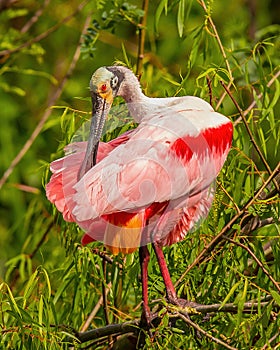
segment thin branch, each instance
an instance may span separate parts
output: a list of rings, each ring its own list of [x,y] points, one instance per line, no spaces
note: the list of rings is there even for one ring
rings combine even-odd
[[[32,17],[22,28],[20,32],[23,34],[27,32],[32,26],[33,25],[38,21],[40,17],[43,13],[46,7],[49,5],[50,1],[51,0],[45,0],[43,5],[39,7],[39,8]]]
[[[66,73],[55,91],[50,98],[45,111],[41,119],[37,125],[33,132],[20,151],[13,160],[8,168],[5,172],[0,180],[0,190],[12,173],[14,169],[25,155],[32,145],[40,133],[50,115],[52,111],[51,107],[55,104],[55,101],[59,98],[68,79],[71,75],[76,65],[80,55],[80,45],[78,45],[71,62],[67,72]],[[84,33],[90,22],[90,17],[88,17],[85,22],[85,24],[82,32]],[[81,9],[81,5],[78,7]]]
[[[269,177],[263,184],[255,193],[251,199],[250,198],[241,210],[240,208],[240,212],[233,217],[223,228],[212,240],[209,244],[207,244],[194,261],[188,267],[174,285],[178,286],[181,281],[182,281],[192,268],[201,263],[204,259],[214,248],[223,238],[223,237],[232,227],[246,212],[248,208],[252,205],[275,176],[279,173],[280,169],[280,162]]]
[[[110,256],[106,254],[106,251],[101,251],[97,248],[95,248],[91,249],[91,251],[92,253],[97,255],[101,257],[101,258],[107,262],[112,265],[113,264],[117,266],[121,270],[123,269],[123,265],[118,262],[115,262]]]
[[[139,29],[139,36],[138,49],[137,62],[136,75],[139,76],[142,74],[143,63],[144,55],[145,38],[146,32],[146,27],[148,12],[149,0],[143,0],[143,4],[142,8],[144,12],[144,14],[140,21],[138,31]]]
[[[210,24],[212,28],[214,36],[216,39],[222,55],[224,59],[229,75],[230,81],[227,87],[230,88],[234,80],[231,70],[229,62],[223,46],[217,30],[215,25],[210,15],[209,15],[207,7],[204,1],[205,0],[198,0],[198,3],[201,5],[204,10],[205,11],[207,20]],[[219,108],[222,102],[226,95],[226,93],[224,93],[221,97],[216,106],[216,110]]]
[[[123,334],[137,331],[137,328],[139,328],[140,322],[140,320],[133,320],[135,321],[131,321],[125,322],[121,324],[111,324],[101,328],[90,330],[86,332],[79,332],[75,333],[75,335],[79,340],[82,343],[95,339],[101,338],[103,337],[107,337],[111,335]]]
[[[43,243],[45,242],[46,238],[49,233],[51,229],[54,225],[55,223],[55,219],[52,221],[51,221],[47,227],[46,231],[44,233],[41,238],[32,252],[28,254],[28,256],[31,260],[40,248]]]
[[[195,329],[200,333],[214,342],[218,344],[222,345],[226,348],[232,350],[237,350],[237,348],[232,347],[226,343],[219,339],[213,336],[207,332],[189,318],[187,313],[183,312],[178,312],[178,316],[186,323]]]
[[[204,314],[205,313],[210,313],[223,312],[234,313],[238,312],[238,305],[237,305],[233,303],[226,303],[228,304],[224,304],[221,308],[221,304],[200,305],[195,308],[196,311]],[[258,307],[264,307],[268,305],[270,303],[267,301],[266,301],[258,303],[259,302],[248,302],[244,303],[242,312],[245,313],[251,312],[254,310],[258,310]]]
[[[244,234],[248,235],[257,229],[271,224],[275,222],[274,218],[272,217],[261,220],[262,219],[258,216],[256,216],[250,215],[250,218],[246,223],[241,229],[241,232]],[[280,222],[280,219],[279,220]]]
[[[81,329],[81,332],[85,332],[89,327],[93,320],[100,308],[103,304],[103,294],[99,299],[89,316],[83,325]],[[105,291],[106,296],[107,295],[112,285],[110,281]]]
[[[267,84],[267,87],[270,87],[274,82],[280,75],[280,69],[270,80]],[[244,116],[246,116],[255,106],[257,102],[256,103],[256,98],[250,105],[243,113]],[[235,126],[242,118],[241,115],[234,123]],[[261,93],[257,95],[257,99],[261,99],[263,95],[263,93]]]
[[[255,149],[263,163],[270,176],[272,172],[270,167],[262,153],[254,138],[253,134],[250,129],[247,121],[245,117],[241,108],[238,103],[233,96],[228,88],[223,82],[224,81],[220,81],[221,85],[222,85],[233,102],[239,113],[242,119],[247,132],[252,143]],[[279,189],[277,182],[273,180],[274,184],[277,189]]]
[[[276,281],[266,269],[263,264],[251,250],[250,248],[243,244],[239,242],[237,242],[228,237],[224,236],[222,238],[232,243],[233,244],[238,246],[242,248],[247,251],[262,270],[264,273],[271,281],[274,285],[280,294],[280,287]]]
[[[221,307],[222,304],[200,305],[196,305],[186,311],[178,307],[171,304],[167,304],[167,313],[169,318],[176,319],[180,318],[198,331],[217,343],[229,346],[225,343],[222,344],[220,340],[212,336],[202,329],[196,323],[192,322],[189,318],[190,315],[196,315],[199,313],[204,314],[220,312],[225,312],[234,313],[238,311],[238,305],[231,303],[227,303]],[[126,322],[119,324],[111,324],[97,329],[93,329],[86,332],[77,332],[73,330],[72,331],[79,341],[82,343],[97,339],[102,339],[109,336],[115,336],[128,333],[138,334],[140,330],[140,319]],[[256,310],[260,307],[266,307],[273,302],[271,296],[267,296],[265,301],[260,302],[258,301],[255,302],[251,301],[244,303],[243,312],[246,313]],[[157,313],[153,313],[151,324],[157,324],[162,319]],[[229,347],[229,349],[235,349],[230,347]],[[278,305],[274,304],[277,308]],[[182,314],[185,317],[181,317]]]
[[[110,324],[109,316],[108,305],[107,295],[108,293],[106,285],[107,283],[106,279],[107,273],[107,264],[106,260],[103,259],[102,262],[103,273],[104,279],[102,282],[102,291],[103,303],[103,307],[104,311],[105,319],[107,325]]]
[[[0,57],[10,55],[23,49],[29,47],[33,44],[38,42],[44,39],[59,28],[61,27],[61,25],[69,21],[79,12],[80,12],[87,3],[87,1],[83,2],[82,2],[72,14],[66,17],[62,20],[46,31],[33,38],[19,46],[13,49],[9,49],[1,51],[0,52]]]
[[[280,329],[279,327],[277,333],[272,336],[268,341],[261,349],[262,350],[264,350],[268,348],[268,347],[271,348],[271,343],[275,341],[280,335]],[[278,344],[279,346],[279,343]]]
[[[225,61],[231,82],[234,80],[232,74],[229,62],[228,61],[227,56],[224,49],[220,38],[215,25],[210,15],[209,16],[209,12],[205,3],[204,0],[198,0],[198,2],[203,8],[206,14],[207,18],[207,20],[210,24],[212,28],[213,32],[214,35],[216,39],[222,55]]]

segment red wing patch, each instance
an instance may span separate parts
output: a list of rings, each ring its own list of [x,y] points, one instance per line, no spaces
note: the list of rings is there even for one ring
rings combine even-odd
[[[198,157],[203,156],[209,149],[209,153],[214,153],[223,154],[230,147],[232,140],[232,132],[233,128],[232,123],[228,123],[220,126],[206,129],[197,136],[188,136],[181,138],[177,139],[171,146],[171,150],[175,151],[176,155],[181,158],[187,161],[190,160],[194,152]]]

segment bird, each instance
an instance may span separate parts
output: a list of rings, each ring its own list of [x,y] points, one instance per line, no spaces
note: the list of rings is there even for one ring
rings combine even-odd
[[[125,66],[116,65],[97,68],[90,80],[90,91],[92,103],[92,113],[89,138],[87,142],[75,142],[65,147],[65,156],[52,162],[50,168],[52,174],[49,182],[46,186],[46,196],[62,214],[65,221],[77,223],[85,232],[82,239],[83,245],[95,241],[101,241],[114,254],[130,254],[138,249],[141,271],[142,293],[142,315],[148,324],[151,318],[148,296],[148,267],[150,256],[148,245],[151,244],[156,256],[164,283],[168,302],[177,305],[183,304],[178,297],[169,272],[162,248],[184,240],[209,213],[215,192],[213,184],[225,161],[232,144],[233,127],[229,118],[215,111],[209,103],[197,96],[159,97],[149,97],[145,95],[135,74]],[[107,142],[100,142],[105,121],[116,95],[122,97],[127,105],[128,111],[138,126]]]

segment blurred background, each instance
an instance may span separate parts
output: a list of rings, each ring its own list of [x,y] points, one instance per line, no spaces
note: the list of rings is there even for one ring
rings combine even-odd
[[[17,286],[15,293],[21,290],[21,285],[40,264],[52,271],[59,267],[70,245],[80,240],[81,232],[72,225],[70,237],[65,238],[65,233],[69,228],[55,211],[45,197],[44,187],[49,177],[48,164],[63,154],[62,150],[82,123],[90,117],[91,108],[88,85],[91,75],[98,67],[121,62],[138,72],[144,92],[149,96],[195,95],[204,98],[222,113],[229,115],[235,122],[240,116],[229,96],[225,96],[220,80],[227,85],[233,81],[229,88],[244,111],[255,101],[254,109],[248,115],[249,124],[272,171],[279,162],[279,82],[276,78],[269,86],[268,82],[279,73],[280,55],[280,3],[276,0],[262,0],[210,1],[204,9],[205,2],[195,1],[150,1],[147,13],[143,12],[141,0],[120,1],[32,0],[0,0],[0,148],[0,282],[5,280],[13,287]],[[238,181],[243,190],[230,192],[236,205],[243,205],[261,183],[262,175],[267,178],[266,169],[252,145],[243,125],[239,123],[235,130],[233,153],[229,159],[231,177],[227,184]],[[277,224],[279,200],[274,200],[273,209],[269,209],[265,203],[263,209],[264,218],[273,217],[275,223],[267,230],[273,235],[279,235]],[[143,61],[139,63],[138,47],[143,15],[146,20],[144,55]],[[238,166],[231,161],[240,155],[241,159]],[[224,223],[230,216],[229,211],[224,211]],[[251,214],[256,215],[256,207],[252,207]],[[245,169],[251,171],[249,178],[245,174]]]

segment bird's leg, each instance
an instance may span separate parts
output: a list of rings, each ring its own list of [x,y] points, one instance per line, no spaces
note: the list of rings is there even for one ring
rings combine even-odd
[[[150,258],[150,254],[148,249],[147,246],[140,246],[139,250],[139,254],[141,270],[142,293],[143,306],[143,310],[141,320],[145,325],[149,325],[151,321],[151,316],[150,309],[148,303],[148,265]]]
[[[161,246],[158,242],[153,242],[152,245],[156,255],[160,269],[164,282],[166,288],[167,298],[170,303],[178,305],[178,299],[174,286],[172,282],[166,262],[164,256]]]

